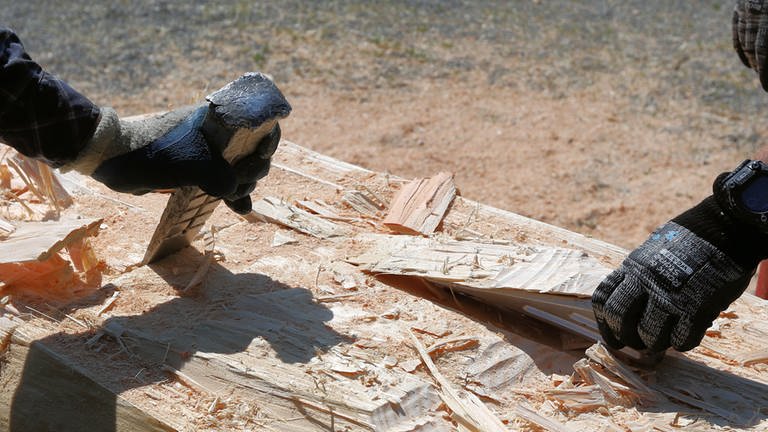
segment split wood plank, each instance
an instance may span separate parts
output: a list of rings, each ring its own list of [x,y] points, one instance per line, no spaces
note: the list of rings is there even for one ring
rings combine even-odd
[[[456,195],[456,189],[453,178],[453,173],[441,172],[431,177],[416,179],[404,185],[397,194],[393,200],[387,215],[382,223],[393,231],[401,233],[429,235],[435,231]]]
[[[373,234],[366,234],[357,238],[361,243],[370,245],[365,253],[348,259],[372,273],[413,276],[420,277],[432,282],[445,283],[455,287],[466,287],[496,292],[513,293],[517,291],[527,291],[539,294],[553,294],[589,298],[597,285],[612,269],[580,251],[570,249],[521,244],[507,245],[458,240],[447,238],[430,238]]]

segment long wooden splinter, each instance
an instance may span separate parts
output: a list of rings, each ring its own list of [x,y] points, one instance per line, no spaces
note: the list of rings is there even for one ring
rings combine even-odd
[[[207,138],[224,143],[223,156],[229,163],[235,163],[241,158],[254,152],[262,138],[273,130],[279,119],[285,118],[292,109],[280,91],[268,77],[259,73],[248,73],[208,96],[206,100],[210,103],[210,109],[202,126]],[[151,263],[176,252],[188,246],[200,231],[221,200],[208,195],[197,187],[182,187],[173,192],[169,200],[147,248],[142,264]]]

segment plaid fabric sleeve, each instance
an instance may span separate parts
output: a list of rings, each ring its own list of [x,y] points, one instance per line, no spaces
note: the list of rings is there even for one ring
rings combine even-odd
[[[100,112],[98,107],[63,81],[42,70],[40,66],[29,57],[18,37],[12,30],[0,26],[0,141],[13,147],[26,156],[43,160],[52,166],[57,167],[74,160],[79,152],[91,138],[96,128]]]

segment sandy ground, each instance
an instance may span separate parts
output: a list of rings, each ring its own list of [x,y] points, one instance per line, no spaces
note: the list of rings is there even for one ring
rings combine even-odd
[[[456,182],[463,196],[630,248],[640,243],[652,229],[708,195],[714,177],[756,152],[768,132],[762,121],[768,102],[753,73],[742,66],[730,45],[731,1],[632,0],[410,1],[367,2],[360,0],[310,2],[166,1],[0,0],[0,22],[17,30],[31,55],[50,71],[67,80],[99,104],[113,106],[124,116],[169,109],[195,102],[248,70],[258,70],[272,75],[295,109],[282,125],[284,138],[334,157],[369,168],[409,178],[448,170],[456,174]],[[131,245],[110,244],[111,237],[126,241],[125,227],[148,226],[156,218],[147,212],[138,218],[129,210],[106,219],[107,230],[98,240],[115,272],[140,256],[147,238],[130,237]],[[271,242],[271,227],[264,225],[248,237],[236,228],[224,236],[218,247],[243,261],[229,260],[236,279],[253,257],[244,253],[250,246]],[[137,303],[125,313],[158,329],[153,319],[176,317],[173,301],[158,300],[157,314],[150,313],[153,305]],[[306,186],[297,181],[295,195],[285,186],[289,176],[269,176],[260,190],[300,196]],[[125,197],[128,202],[160,205],[160,198]],[[90,197],[84,207],[100,213],[98,198]],[[158,281],[165,297],[175,295],[163,281]],[[385,308],[389,300],[378,295],[375,307]],[[226,212],[221,222],[235,217]]]
[[[730,44],[730,1],[459,1],[351,1],[254,3],[243,1],[203,2],[129,1],[92,3],[78,0],[56,2],[0,0],[0,21],[18,31],[32,57],[100,104],[113,106],[126,115],[166,109],[191,103],[247,70],[271,73],[294,107],[293,115],[282,124],[285,138],[346,161],[409,178],[452,170],[464,196],[627,247],[640,243],[653,228],[705,197],[715,176],[753,154],[767,132],[761,120],[768,98],[760,89],[755,75],[741,65]]]

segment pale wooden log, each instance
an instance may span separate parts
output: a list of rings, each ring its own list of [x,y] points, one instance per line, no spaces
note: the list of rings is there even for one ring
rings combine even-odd
[[[511,322],[495,312],[477,313],[464,301],[466,315],[383,284],[377,279],[349,273],[367,282],[357,284],[354,298],[327,296],[329,262],[341,263],[348,252],[360,250],[358,239],[350,234],[325,241],[301,235],[291,248],[261,250],[244,260],[241,247],[228,247],[226,261],[211,264],[208,288],[202,298],[175,298],[169,284],[184,286],[201,262],[191,252],[188,260],[135,269],[114,281],[122,293],[106,323],[108,337],[95,339],[57,312],[41,307],[39,311],[63,320],[60,324],[33,317],[20,332],[35,330],[34,339],[82,369],[101,385],[107,383],[146,414],[178,429],[192,426],[212,430],[290,430],[300,432],[323,430],[468,430],[447,421],[437,392],[426,372],[411,365],[406,327],[421,329],[428,345],[465,336],[479,339],[480,347],[446,355],[450,365],[440,371],[449,384],[462,385],[499,405],[497,409],[511,419],[515,404],[526,397],[534,412],[546,413],[551,420],[581,430],[625,430],[638,411],[605,401],[611,417],[586,409],[603,395],[595,383],[596,394],[573,396],[571,406],[584,409],[575,415],[548,411],[540,402],[555,375],[563,376],[579,357],[495,327],[503,318],[512,329],[524,329],[531,323],[523,317]],[[266,186],[271,196],[294,196],[296,178],[311,182],[317,194],[306,199],[338,200],[339,192],[365,181],[376,191],[384,190],[390,179],[286,144],[276,153],[275,185]],[[722,406],[737,408],[733,420],[745,420],[746,406],[766,407],[759,378],[730,380],[714,369],[705,374],[695,368],[680,381],[673,380],[677,367],[659,372],[666,390],[679,391],[693,375],[705,377],[692,388],[700,401],[719,403],[717,390],[724,381],[728,400]],[[536,305],[540,310],[565,309],[586,329],[595,330],[579,312],[588,309],[589,299],[584,293],[577,295],[499,288],[472,288],[486,292],[514,291],[527,305],[530,297],[543,299]],[[537,247],[563,246],[563,238],[535,224],[526,227],[477,206],[474,215],[495,226],[510,224]],[[760,413],[744,427],[704,412],[698,425],[703,430],[762,430],[767,417]],[[268,244],[275,227],[238,224],[230,228],[241,234],[254,230],[248,245]],[[606,269],[614,263],[609,250],[584,237],[584,249]],[[672,414],[692,411],[690,406],[665,399],[658,390],[659,404],[647,409]],[[245,416],[250,424],[216,423],[219,411],[223,421],[245,406],[257,407],[259,412]],[[160,371],[165,364],[184,375],[161,376],[160,381],[140,382],[143,368]],[[0,368],[0,379],[8,395],[20,391],[9,379],[22,365]],[[450,209],[445,220],[469,220],[465,202],[458,200]],[[734,324],[760,320],[756,307],[741,311]],[[634,388],[618,378],[604,385],[606,392]],[[96,305],[70,315],[84,322],[101,308]],[[513,234],[503,239],[495,246],[519,246],[522,242]],[[480,255],[475,265],[492,266],[492,254]],[[541,275],[541,290],[551,291],[554,279]],[[196,391],[180,386],[179,378],[200,384]],[[369,226],[340,224],[354,233],[364,232]],[[493,229],[474,226],[479,238],[486,238]],[[121,368],[99,372],[113,361],[121,362]],[[732,395],[736,383],[742,385],[745,395]],[[19,349],[12,341],[2,355]],[[483,276],[483,268],[475,267],[473,276]],[[748,368],[734,367],[734,373],[745,374]],[[402,311],[397,315],[386,312],[394,306]],[[115,384],[133,382],[128,390]],[[448,287],[456,281],[445,280],[441,284]],[[123,324],[122,331],[109,324]],[[723,366],[709,359],[708,365]],[[50,369],[67,370],[54,364]],[[104,323],[92,322],[104,330]],[[127,349],[118,353],[120,343]],[[334,302],[321,303],[323,297]]]
[[[389,211],[382,223],[392,231],[401,233],[429,235],[435,231],[456,194],[456,189],[453,179],[453,174],[442,172],[431,177],[416,179],[404,185],[397,194],[390,205]]]

